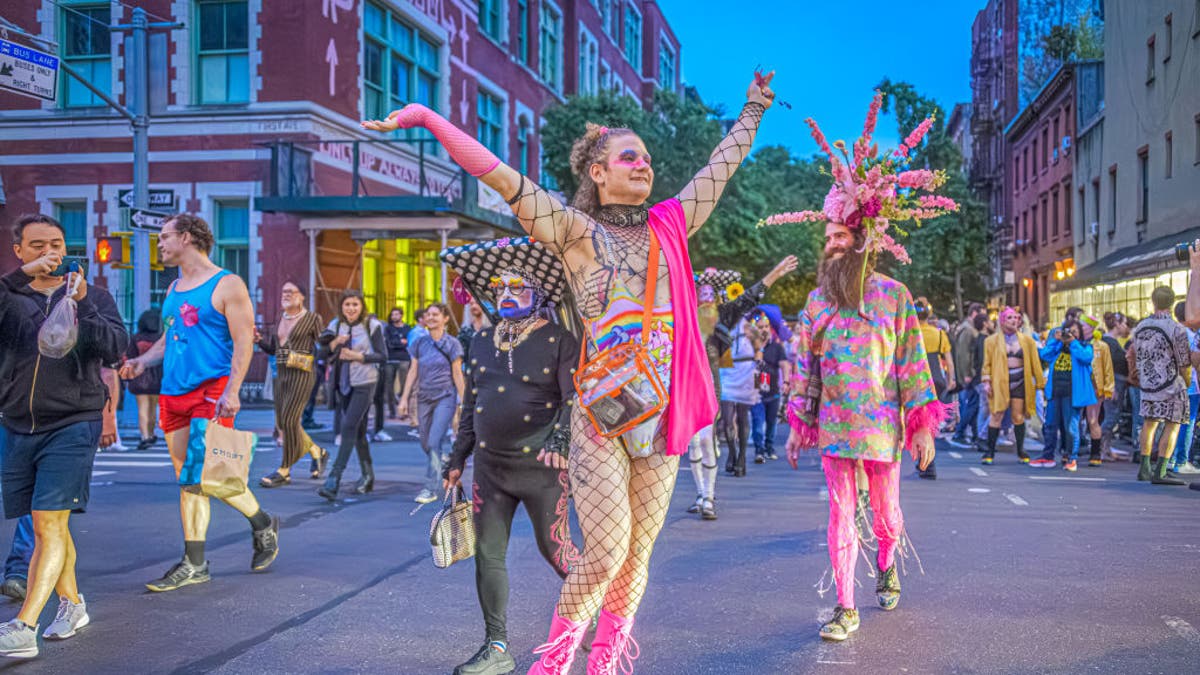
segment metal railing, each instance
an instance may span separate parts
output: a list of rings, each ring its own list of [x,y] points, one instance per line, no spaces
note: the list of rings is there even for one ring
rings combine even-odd
[[[363,146],[399,146],[416,149],[416,195],[422,197],[444,197],[452,201],[469,200],[478,195],[477,180],[460,168],[454,167],[448,180],[441,182],[440,188],[430,182],[431,159],[439,156],[440,143],[433,139],[380,139],[376,140],[283,140],[259,143],[271,149],[271,178],[268,195],[274,197],[340,196],[360,197],[375,196],[397,196],[397,194],[371,195],[362,173]],[[314,153],[326,151],[329,146],[349,146],[348,153],[337,151],[336,156],[348,162],[351,179],[349,194],[321,192],[314,178]],[[446,175],[445,164],[436,167],[436,173]],[[390,190],[403,190],[389,185]],[[394,158],[384,157],[388,162]]]

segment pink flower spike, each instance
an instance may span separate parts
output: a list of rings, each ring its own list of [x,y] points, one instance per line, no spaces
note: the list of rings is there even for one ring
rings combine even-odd
[[[829,157],[833,158],[834,154],[818,124],[813,118],[809,118],[804,121],[810,126],[812,136],[822,151]]]
[[[930,129],[935,119],[933,116],[925,118],[917,128],[913,130],[903,143],[904,146],[915,149]]]
[[[866,143],[870,142],[877,124],[878,114],[882,104],[883,94],[880,90],[875,90],[875,94],[872,102],[869,108],[865,122],[862,137]]]
[[[827,219],[824,213],[813,211],[799,211],[772,215],[765,219],[765,224],[770,225],[779,225],[795,223],[818,222],[825,222]]]

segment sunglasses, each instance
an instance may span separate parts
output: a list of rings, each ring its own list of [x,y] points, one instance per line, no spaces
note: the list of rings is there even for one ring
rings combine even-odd
[[[489,288],[498,294],[500,294],[506,291],[513,295],[521,295],[528,287],[523,280],[518,279],[510,281],[506,283],[498,277],[492,277],[489,284]]]

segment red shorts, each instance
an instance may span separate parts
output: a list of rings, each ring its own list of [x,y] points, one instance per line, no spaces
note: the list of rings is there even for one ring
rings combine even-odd
[[[180,395],[161,395],[159,399],[159,425],[165,434],[189,427],[192,419],[212,419],[215,414],[215,404],[224,391],[228,380],[227,376],[207,381],[192,392]],[[217,418],[218,424],[233,429],[234,417]]]

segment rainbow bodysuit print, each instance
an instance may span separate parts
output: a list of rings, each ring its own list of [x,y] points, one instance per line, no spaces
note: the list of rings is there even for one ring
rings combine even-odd
[[[613,281],[608,304],[603,314],[596,319],[588,322],[592,339],[600,352],[628,342],[642,343],[642,320],[644,312],[644,302],[631,292],[618,275]],[[665,390],[670,392],[672,351],[674,336],[674,317],[670,300],[652,310],[652,322],[646,347]],[[662,414],[650,419],[621,436],[631,455],[644,456],[650,453]]]

